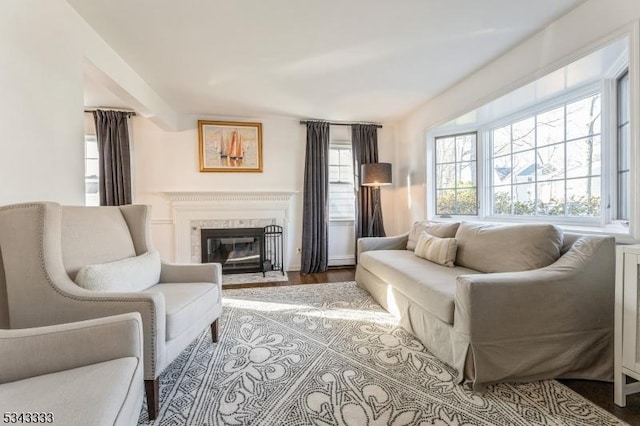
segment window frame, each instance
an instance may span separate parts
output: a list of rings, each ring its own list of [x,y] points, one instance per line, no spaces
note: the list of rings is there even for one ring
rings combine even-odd
[[[351,162],[353,182],[340,182],[342,181],[333,182],[329,179],[328,203],[330,203],[331,192],[331,185],[351,185],[353,189],[353,200],[354,204],[353,209],[353,218],[343,217],[331,217],[331,211],[330,204],[328,208],[328,219],[330,223],[340,223],[344,224],[349,223],[355,223],[355,219],[356,211],[355,206],[356,198],[355,200],[356,192],[355,173],[353,173],[353,165]],[[331,140],[329,146],[329,151],[333,150],[331,149],[352,151],[352,146],[350,141],[339,141]],[[329,168],[333,165],[330,162],[330,154],[329,156],[328,166]]]
[[[434,215],[442,217],[478,217],[480,208],[479,195],[479,184],[480,178],[478,157],[479,158],[479,131],[466,131],[450,134],[445,134],[434,137],[433,162],[433,180],[434,184],[433,188],[434,198]],[[475,213],[463,214],[441,214],[437,212],[438,204],[438,191],[446,188],[437,188],[437,166],[445,164],[454,164],[454,166],[463,162],[456,159],[457,152],[455,153],[453,162],[447,162],[437,163],[437,139],[454,138],[454,144],[455,142],[455,138],[468,135],[475,135],[475,160],[476,165],[475,172],[475,196],[476,202],[475,209]],[[457,196],[458,189],[456,181],[453,189]],[[465,188],[464,189],[470,189],[474,187]]]

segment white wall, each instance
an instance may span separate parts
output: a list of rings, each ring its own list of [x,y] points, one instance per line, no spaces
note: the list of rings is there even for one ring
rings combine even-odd
[[[401,229],[407,230],[413,221],[426,218],[426,178],[425,174],[426,140],[425,136],[428,129],[453,119],[477,107],[533,80],[571,61],[584,54],[596,44],[640,19],[640,0],[588,0],[541,31],[433,99],[397,124],[395,152],[398,181],[395,192],[395,214],[397,226]],[[638,87],[636,74],[636,83],[632,83],[633,102],[638,112]],[[639,72],[632,68],[632,75]],[[639,52],[631,52],[634,57]]]
[[[64,1],[31,1],[7,0],[0,2],[0,94],[0,183],[0,205],[31,200],[53,200],[68,204],[84,204],[83,97],[83,90],[80,46],[76,38],[79,25],[77,18]]]
[[[133,148],[134,191],[136,203],[152,204],[152,228],[154,244],[166,260],[175,260],[175,246],[171,207],[164,192],[196,191],[249,191],[253,190],[276,191],[297,191],[291,204],[289,238],[286,244],[288,270],[297,270],[300,266],[300,254],[296,252],[302,242],[302,199],[306,135],[305,127],[299,124],[299,119],[276,117],[231,117],[193,116],[182,123],[188,129],[181,131],[166,131],[148,119],[137,117],[132,118]],[[261,122],[263,127],[263,173],[199,173],[197,119],[248,121]],[[392,161],[393,145],[393,128],[380,133],[381,161]],[[392,203],[387,203],[383,206],[384,214],[393,215]]]

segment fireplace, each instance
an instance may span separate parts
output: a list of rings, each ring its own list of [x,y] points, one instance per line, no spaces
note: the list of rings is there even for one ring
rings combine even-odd
[[[222,273],[226,274],[256,272],[263,272],[265,260],[264,239],[264,228],[233,228],[229,229],[201,229],[201,238],[202,263],[209,263],[214,262],[222,264]]]

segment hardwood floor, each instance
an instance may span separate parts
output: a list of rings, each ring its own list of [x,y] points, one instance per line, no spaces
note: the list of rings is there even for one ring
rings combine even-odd
[[[632,425],[640,425],[640,394],[631,395],[627,397],[627,406],[623,408],[616,406],[613,402],[613,383],[584,380],[560,380],[560,382],[572,389],[594,403],[603,408],[622,420]],[[233,288],[263,287],[286,285],[295,285],[316,284],[334,282],[353,281],[355,278],[355,269],[350,267],[345,268],[333,268],[324,273],[312,274],[302,274],[298,272],[286,272],[289,278],[289,282],[275,283],[267,283],[234,285]]]

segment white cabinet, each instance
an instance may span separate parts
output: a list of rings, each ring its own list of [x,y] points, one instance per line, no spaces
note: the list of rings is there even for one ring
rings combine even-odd
[[[640,392],[640,382],[627,384],[627,376],[640,381],[640,330],[639,287],[640,245],[617,246],[616,263],[615,314],[614,383],[614,400],[615,404],[622,407],[626,405],[626,396],[633,393]]]

